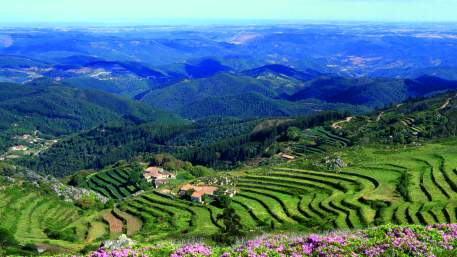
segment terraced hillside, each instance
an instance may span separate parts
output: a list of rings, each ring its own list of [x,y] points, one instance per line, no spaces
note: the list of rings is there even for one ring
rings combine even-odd
[[[54,230],[64,230],[69,229],[73,231],[76,228],[71,224],[80,219],[83,213],[80,209],[71,204],[62,201],[51,196],[46,196],[39,192],[28,189],[23,189],[15,185],[3,187],[0,191],[0,213],[1,227],[13,232],[16,239],[23,243],[30,242],[42,242],[47,240],[53,244],[60,245],[67,245],[65,241],[53,240],[47,234],[47,229],[51,228]]]
[[[12,184],[8,186],[4,185],[0,186],[0,228],[10,231],[21,244],[35,244],[40,246],[40,248],[72,252],[78,250],[89,244],[98,245],[101,240],[116,237],[123,233],[130,236],[136,234],[142,226],[141,220],[129,214],[118,209],[104,210],[100,212],[95,210],[87,211],[81,209],[70,203],[65,202],[52,195],[36,190],[31,186]]]
[[[355,116],[349,122],[341,123],[340,126],[333,128],[333,132],[339,133],[350,139],[355,144],[365,144],[368,142],[374,142],[386,144],[410,144],[431,139],[451,137],[456,135],[457,131],[457,104],[455,92],[449,92],[432,97],[421,99],[412,100],[401,104],[398,104],[367,116]]]
[[[87,186],[88,188],[100,193],[105,196],[114,199],[122,199],[130,196],[140,190],[138,183],[132,183],[131,179],[131,175],[133,172],[132,168],[128,165],[115,165],[113,166],[93,174],[92,174],[87,177]]]
[[[457,223],[457,137],[448,136],[457,128],[455,120],[457,107],[453,94],[445,94],[440,96],[395,106],[369,116],[358,116],[336,121],[337,126],[332,126],[327,119],[325,125],[301,131],[296,127],[284,129],[278,137],[288,139],[275,142],[289,148],[297,158],[290,162],[217,173],[234,179],[237,192],[229,205],[240,215],[242,223],[247,231],[284,230],[304,231],[330,229],[354,229],[391,223],[400,224],[414,224]],[[210,238],[224,225],[216,218],[223,210],[210,204],[203,204],[178,199],[175,195],[178,182],[167,185],[159,191],[146,189],[142,194],[136,194],[144,188],[140,177],[145,167],[133,161],[129,162],[119,162],[96,173],[84,171],[71,177],[71,181],[79,181],[83,187],[88,187],[116,201],[114,207],[109,209],[85,211],[42,192],[21,190],[19,186],[0,189],[0,227],[5,226],[22,242],[47,243],[73,249],[81,249],[84,244],[98,244],[103,240],[125,233],[137,240],[153,241],[168,238]],[[348,165],[336,171],[328,171],[323,164],[333,156],[339,157]],[[62,236],[57,239],[51,232],[57,232]]]
[[[120,204],[119,209],[132,216],[140,218],[144,224],[142,228],[141,235],[151,240],[161,238],[165,236],[172,235],[187,234],[195,236],[199,236],[210,235],[216,232],[220,226],[215,217],[223,210],[210,206],[197,204],[182,200],[156,192],[150,192],[128,200]]]
[[[321,154],[327,152],[330,148],[339,147],[346,147],[351,144],[351,141],[343,136],[338,135],[335,133],[323,127],[316,127],[301,132],[298,140],[294,142],[289,142],[290,147],[294,154],[300,156],[312,154]]]
[[[246,228],[252,229],[269,227],[276,229],[294,229],[301,230],[312,227],[316,229],[328,228],[351,229],[391,223],[398,224],[420,224],[453,223],[457,222],[457,151],[453,146],[457,139],[451,141],[429,144],[425,146],[393,149],[355,148],[342,152],[342,158],[350,164],[340,172],[333,172],[303,168],[305,161],[299,161],[276,167],[262,168],[245,171],[236,176],[238,192],[230,204],[242,218],[242,222]],[[140,234],[150,239],[156,239],[168,235],[210,235],[220,226],[214,217],[223,210],[209,205],[194,204],[155,192],[149,192],[123,202],[119,209],[141,219],[145,223]]]
[[[109,232],[111,236],[117,236],[121,234],[125,234],[131,236],[137,233],[141,228],[143,224],[140,219],[126,212],[124,212],[116,208],[107,211],[103,215],[103,220],[108,226]]]
[[[351,161],[352,165],[339,173],[316,171],[291,167],[272,168],[260,173],[254,172],[240,178],[239,187],[242,191],[236,198],[249,207],[253,206],[250,202],[256,201],[263,206],[268,214],[263,216],[279,224],[288,223],[299,223],[309,218],[320,219],[327,217],[334,217],[333,225],[337,228],[355,228],[390,223],[402,224],[411,223],[418,224],[451,223],[456,222],[457,172],[457,149],[453,148],[451,143],[428,145],[418,149],[378,150],[364,148],[345,153],[345,158]],[[264,213],[254,210],[253,216],[261,217]]]

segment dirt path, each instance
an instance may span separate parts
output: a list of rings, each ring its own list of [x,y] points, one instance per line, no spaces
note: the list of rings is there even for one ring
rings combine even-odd
[[[442,110],[444,109],[450,104],[451,100],[452,100],[457,97],[457,94],[452,97],[448,98],[447,98],[445,102],[443,104],[438,110]]]
[[[384,113],[385,112],[380,112],[376,119],[376,122],[379,122],[381,118]]]
[[[337,129],[342,129],[342,126],[340,124],[349,122],[354,118],[351,116],[349,117],[348,117],[344,120],[336,122],[331,125],[332,128]]]
[[[103,219],[109,224],[109,229],[111,234],[123,233],[123,222],[114,216],[111,212],[107,212],[107,213],[103,215]]]

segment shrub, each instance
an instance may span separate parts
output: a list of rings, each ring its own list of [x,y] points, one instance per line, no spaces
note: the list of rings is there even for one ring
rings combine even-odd
[[[222,192],[217,191],[216,194],[215,199],[214,197],[213,205],[217,207],[222,208],[224,209],[229,207],[232,201],[232,199],[230,196],[226,195]]]
[[[85,245],[84,248],[83,247],[80,251],[81,254],[86,254],[90,252],[94,251],[98,249],[98,245],[92,245],[88,244],[90,245]]]
[[[0,249],[3,249],[9,246],[17,246],[18,244],[18,243],[14,237],[12,232],[6,229],[2,228],[0,228]]]
[[[99,209],[104,207],[104,204],[101,203],[94,194],[90,193],[92,194],[85,194],[78,200],[76,204],[82,208],[87,210],[88,209]]]
[[[5,163],[0,163],[0,175],[7,176],[13,176],[17,173],[16,169],[12,166],[9,165]]]
[[[25,247],[24,245],[22,249],[26,251],[33,252],[37,252],[37,247],[33,244],[29,243],[25,245]]]
[[[177,173],[177,180],[191,180],[196,178],[188,171],[182,171]]]
[[[59,230],[53,227],[49,227],[44,230],[44,231],[47,236],[51,239],[68,241],[70,242],[74,242],[78,241],[78,239],[74,230],[72,229]]]
[[[69,185],[79,187],[88,187],[87,178],[88,175],[94,172],[95,171],[84,171],[76,174],[71,177],[68,183]]]
[[[199,177],[205,177],[213,175],[216,173],[213,169],[202,166],[196,165],[198,166],[193,166],[189,171],[191,175],[198,178]]]
[[[296,127],[289,127],[287,130],[287,138],[292,141],[298,141],[300,138],[300,129]]]
[[[304,226],[307,228],[311,231],[326,231],[330,230],[334,228],[333,221],[334,223],[335,217],[333,216],[329,216],[331,217],[326,217],[321,219],[313,218],[310,219],[305,221]]]
[[[408,189],[409,184],[411,179],[411,175],[406,171],[404,171],[401,176],[399,180],[399,182],[397,186],[397,190],[400,194],[406,201],[411,201]]]

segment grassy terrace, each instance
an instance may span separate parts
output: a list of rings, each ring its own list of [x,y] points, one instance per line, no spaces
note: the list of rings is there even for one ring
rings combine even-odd
[[[81,218],[81,210],[68,203],[62,201],[53,197],[45,195],[39,192],[22,189],[15,186],[0,191],[0,197],[2,200],[0,204],[0,226],[13,232],[17,240],[23,243],[27,243],[48,241],[51,244],[66,247],[70,247],[73,245],[68,242],[50,239],[45,233],[45,228],[52,227],[59,229],[63,229],[71,224]]]
[[[420,147],[400,149],[352,148],[341,153],[342,157],[350,165],[339,172],[322,171],[303,168],[301,160],[276,167],[260,168],[240,171],[235,175],[239,192],[233,199],[231,206],[241,215],[243,224],[249,229],[254,229],[270,227],[281,230],[302,229],[311,224],[331,222],[333,228],[352,229],[391,223],[398,224],[427,224],[456,222],[457,216],[455,199],[457,195],[457,150],[453,148],[454,141],[430,144]],[[140,235],[153,239],[172,234],[199,236],[208,236],[215,232],[219,226],[214,217],[223,210],[217,208],[189,202],[152,192],[125,200],[118,209],[144,222]]]
[[[108,168],[110,169],[103,170],[92,175],[88,178],[88,182],[89,188],[107,197],[115,199],[122,199],[130,196],[136,192],[140,189],[135,185],[129,184],[128,179],[128,173],[120,168]]]
[[[335,134],[321,127],[316,128],[308,129],[303,132],[300,138],[297,142],[292,142],[291,148],[295,155],[301,156],[313,154],[321,154],[326,152],[329,146],[340,146],[344,147],[349,146],[350,140]]]
[[[119,209],[126,214],[135,219],[140,220],[143,224],[141,232],[142,236],[151,240],[163,237],[168,234],[188,234],[194,236],[202,236],[215,233],[220,225],[216,221],[216,216],[223,210],[210,206],[204,206],[166,196],[155,192],[151,192],[126,200],[120,204]],[[150,233],[150,231],[157,231],[162,233]]]
[[[44,247],[67,249],[72,251],[80,249],[88,244],[93,244],[98,245],[101,240],[117,237],[122,233],[130,235],[134,235],[144,226],[140,219],[121,210],[117,209],[98,211],[85,211],[70,203],[65,202],[55,197],[28,187],[23,188],[17,185],[12,185],[0,188],[0,221],[1,219],[0,227],[7,229],[12,232],[17,240],[22,244],[33,243],[38,243]],[[46,233],[50,227],[55,231],[65,232],[76,237],[71,241],[65,238],[57,239],[51,237]]]

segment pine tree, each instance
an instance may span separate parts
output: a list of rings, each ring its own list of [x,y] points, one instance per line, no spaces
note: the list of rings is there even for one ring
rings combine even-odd
[[[222,220],[224,225],[220,229],[219,234],[215,235],[215,240],[222,243],[228,244],[232,244],[236,242],[236,240],[244,235],[243,228],[241,222],[241,218],[234,209],[229,207],[224,209],[223,213],[217,216],[217,221]]]

